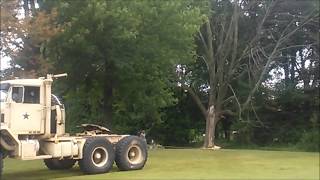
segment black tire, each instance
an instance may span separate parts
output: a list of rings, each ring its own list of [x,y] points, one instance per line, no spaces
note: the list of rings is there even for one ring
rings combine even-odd
[[[0,151],[0,180],[2,176],[3,166],[3,157],[4,159],[3,154],[1,151],[1,148]]]
[[[146,141],[136,136],[127,136],[120,140],[116,145],[116,164],[121,171],[135,170],[142,169],[144,166],[148,158],[147,147]]]
[[[79,162],[80,169],[85,173],[88,174],[92,174],[105,173],[110,171],[113,165],[115,157],[113,146],[106,138],[90,138],[86,140],[86,141],[83,148],[83,157]]]
[[[61,160],[54,158],[50,159],[44,159],[44,161],[45,165],[49,168],[47,169],[54,170],[58,170],[71,169],[74,165],[76,161],[77,160],[69,159],[63,159]]]

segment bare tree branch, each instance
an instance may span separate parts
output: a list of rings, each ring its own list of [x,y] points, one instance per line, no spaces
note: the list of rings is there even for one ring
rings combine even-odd
[[[264,77],[268,71],[270,67],[271,62],[272,63],[276,56],[275,56],[278,52],[279,54],[279,48],[282,44],[284,42],[289,38],[299,29],[304,25],[311,21],[313,12],[309,15],[305,22],[303,22],[301,26],[298,26],[290,32],[286,34],[285,35],[285,31],[287,31],[292,24],[293,23],[289,23],[286,28],[282,31],[281,36],[277,42],[271,54],[268,56],[267,61],[262,71],[258,80],[253,88],[250,92],[246,100],[242,106],[244,110],[248,105],[251,100],[251,99],[254,94],[258,89],[263,80]],[[262,50],[261,52],[263,52]]]
[[[201,112],[205,118],[207,116],[207,112],[205,107],[202,103],[199,97],[194,91],[191,87],[184,85],[180,86],[189,93],[194,101],[195,101],[197,105],[201,111]]]
[[[230,84],[228,84],[228,86],[232,92],[233,94],[233,96],[237,103],[239,110],[238,114],[239,118],[240,119],[241,119],[241,115],[242,111],[241,105],[237,96],[234,90]]]

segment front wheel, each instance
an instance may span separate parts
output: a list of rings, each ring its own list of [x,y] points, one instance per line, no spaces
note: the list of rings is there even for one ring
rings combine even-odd
[[[142,169],[146,163],[148,154],[147,153],[147,146],[146,142],[142,139],[136,136],[127,136],[122,139],[117,143],[116,148],[116,158],[115,160],[117,165],[120,170],[124,171],[131,170],[135,170]]]
[[[55,158],[51,159],[44,159],[44,161],[45,165],[49,168],[48,169],[52,170],[56,170],[71,169],[74,165],[76,161],[77,160],[69,159],[64,159],[60,160]]]
[[[1,148],[0,151],[0,180],[2,176],[3,164],[3,157],[4,159],[3,154],[1,151]]]
[[[114,160],[115,156],[113,147],[112,145],[107,139],[103,138],[90,138],[86,140],[86,141],[83,148],[83,157],[80,161],[79,159],[79,164],[80,168],[84,173],[89,174],[105,173],[111,170]]]

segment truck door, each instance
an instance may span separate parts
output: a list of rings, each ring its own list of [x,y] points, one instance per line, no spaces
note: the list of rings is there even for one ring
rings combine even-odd
[[[44,126],[43,115],[43,107],[40,103],[40,87],[36,86],[13,86],[11,92],[10,114],[11,116],[11,128],[15,130],[13,131],[18,134],[41,134],[41,126]]]

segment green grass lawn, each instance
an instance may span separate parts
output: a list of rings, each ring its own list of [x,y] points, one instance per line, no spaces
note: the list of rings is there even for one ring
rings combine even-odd
[[[33,179],[102,179],[109,180],[120,179],[124,180],[129,179],[134,179],[141,180],[148,179],[152,180],[157,179],[319,179],[319,153],[275,151],[243,150],[222,150],[216,151],[195,149],[177,150],[154,150],[149,152],[149,158],[144,170],[121,172],[114,166],[111,172],[105,174],[91,175],[83,175],[77,165],[72,170],[58,171],[51,171],[46,168],[42,161],[25,161],[6,159],[5,164],[3,179]]]

